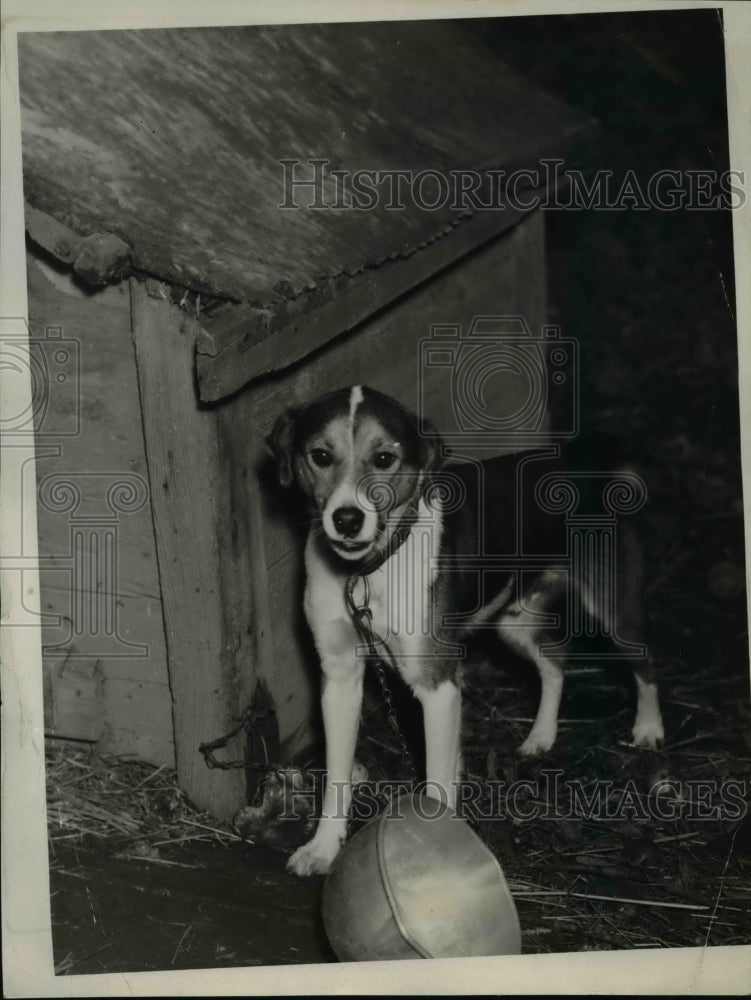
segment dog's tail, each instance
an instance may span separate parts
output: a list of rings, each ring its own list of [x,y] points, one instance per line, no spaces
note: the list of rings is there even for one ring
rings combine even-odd
[[[476,612],[463,624],[463,628],[468,631],[474,628],[485,624],[497,616],[511,600],[516,590],[516,581],[512,575],[501,590],[495,597]]]

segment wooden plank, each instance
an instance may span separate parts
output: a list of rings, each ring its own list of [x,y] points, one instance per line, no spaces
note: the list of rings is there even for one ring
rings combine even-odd
[[[159,766],[174,767],[174,753],[171,722],[171,695],[167,685],[152,683],[144,679],[105,677],[99,660],[78,660],[72,655],[70,661],[56,664],[45,673],[44,712],[46,734],[62,738],[96,742],[101,753],[106,755],[134,757]]]
[[[67,658],[73,648],[78,659],[101,660],[105,678],[115,677],[168,685],[161,599],[155,595],[129,594],[120,589],[112,592],[101,587],[93,589],[76,585],[75,594],[70,584],[71,570],[44,566],[41,571],[44,581],[41,605],[43,617],[43,654],[47,663]],[[96,612],[99,622],[92,628],[92,610]]]
[[[44,705],[45,733],[50,736],[99,742],[105,730],[105,715],[102,672],[98,661],[69,662],[63,662],[45,672],[45,692]]]
[[[257,679],[273,673],[271,634],[271,618],[277,611],[268,599],[268,585],[264,554],[264,532],[252,453],[248,446],[251,416],[248,398],[241,395],[215,410],[219,465],[215,488],[222,498],[226,512],[217,535],[220,569],[220,580],[224,641],[234,657],[235,696],[238,709],[247,706],[254,700]],[[252,798],[263,772],[249,770],[245,775],[247,795]],[[265,756],[256,748],[254,762],[265,763]],[[234,747],[235,754],[241,746],[238,740]],[[271,759],[279,763],[278,755]]]
[[[126,243],[115,235],[104,233],[94,233],[84,239],[51,216],[35,209],[26,202],[25,209],[25,224],[27,233],[33,242],[62,262],[71,264],[76,273],[90,285],[99,286],[119,280],[130,268],[130,249]]]
[[[131,247],[134,267],[195,291],[264,307],[283,302],[342,274],[352,274],[416,250],[473,205],[471,198],[455,197],[454,171],[539,169],[542,157],[563,156],[569,169],[582,163],[572,146],[589,133],[591,121],[515,74],[488,49],[480,22],[404,21],[136,31],[28,32],[19,37],[19,65],[24,137],[24,189],[30,203],[84,237],[97,232],[117,233]],[[390,172],[375,187],[375,203],[369,208],[307,208],[317,200],[331,207],[341,202],[332,170]],[[420,195],[392,198],[395,170],[420,174],[426,167],[449,179],[447,196],[429,184]],[[311,159],[327,160],[322,194],[298,187],[289,199],[282,160],[298,160],[297,179],[312,177]],[[351,180],[342,186],[349,204],[355,191]],[[291,200],[301,210],[279,208]],[[186,136],[192,155],[185,160]]]
[[[71,593],[60,570],[43,570],[42,600],[45,677],[48,681],[45,693],[45,728],[50,734],[67,738],[98,741],[100,753],[134,755],[157,765],[174,766],[175,759],[172,726],[172,703],[166,670],[166,656],[161,601],[158,596],[116,594],[118,634],[116,642],[109,636],[107,656],[100,636],[74,635],[75,619],[71,617]],[[101,601],[104,594],[85,592],[81,595],[85,603],[91,596]],[[49,582],[60,577],[64,584],[57,588]],[[59,624],[52,624],[52,616],[57,616]]]
[[[250,398],[241,396],[231,404],[219,407],[215,410],[219,450],[219,479],[217,489],[225,493],[228,519],[227,530],[219,531],[218,542],[221,570],[222,602],[227,642],[234,648],[238,666],[238,695],[241,706],[248,704],[254,692],[260,664],[270,664],[270,612],[266,599],[268,584],[265,567],[261,507],[255,475],[252,452],[248,445],[252,415]]]
[[[94,294],[83,291],[70,277],[29,253],[27,260],[30,318],[40,370],[46,372],[37,421],[37,453],[38,539],[47,721],[54,719],[55,734],[99,741],[101,752],[137,754],[147,745],[152,762],[171,765],[174,761],[165,641],[135,366],[130,331],[130,305],[128,291],[112,286]]]
[[[72,264],[80,253],[82,238],[72,230],[51,216],[35,209],[26,202],[24,211],[25,227],[28,235],[34,243],[61,262]]]
[[[483,213],[448,226],[438,238],[409,256],[385,261],[377,268],[366,270],[352,277],[345,275],[310,293],[303,293],[296,299],[265,310],[228,305],[215,317],[204,319],[196,348],[196,368],[202,401],[215,401],[233,393],[252,379],[286,368],[310,354],[336,336],[350,330],[382,308],[489,240],[519,222],[524,213],[509,208],[502,213]]]
[[[172,721],[172,697],[168,685],[152,683],[145,679],[124,678],[106,675],[104,685],[105,700],[104,707],[104,730],[101,738],[108,754],[133,756],[157,765],[175,767],[175,760]]]
[[[193,347],[196,331],[191,321],[167,300],[161,284],[131,281],[132,318],[157,547],[168,651],[178,781],[193,803],[219,817],[230,818],[244,802],[244,776],[242,770],[208,770],[198,746],[234,729],[241,706],[238,694],[238,658],[247,655],[242,626],[229,630],[227,619],[237,612],[246,628],[250,626],[243,600],[252,585],[238,582],[247,570],[231,556],[233,532],[241,532],[242,503],[227,504],[226,461],[222,460],[216,412],[198,409],[194,383]],[[238,587],[239,611],[233,598],[232,587]],[[232,564],[225,575],[222,561],[229,557]],[[244,661],[244,668],[252,673],[254,664]]]

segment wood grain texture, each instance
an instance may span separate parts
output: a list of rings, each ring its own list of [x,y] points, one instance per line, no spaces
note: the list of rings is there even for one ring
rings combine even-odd
[[[221,818],[230,819],[244,802],[244,776],[242,770],[208,770],[198,746],[234,729],[242,706],[238,675],[238,660],[252,673],[247,650],[250,616],[247,550],[238,546],[245,534],[242,498],[236,496],[230,517],[227,495],[233,488],[233,471],[221,457],[217,413],[198,408],[194,387],[193,346],[196,331],[191,321],[169,302],[160,284],[131,281],[133,328],[159,565],[173,703],[175,751],[180,786],[195,804]]]
[[[590,121],[515,75],[485,48],[477,33],[460,22],[416,21],[106,32],[26,33],[19,38],[25,189],[29,202],[82,236],[110,231],[129,243],[134,267],[196,291],[274,309],[340,275],[352,276],[419,251],[467,213],[466,206],[424,209],[407,197],[404,209],[388,210],[386,196],[370,211],[279,210],[286,197],[280,159],[327,159],[332,170],[512,169],[537,165],[542,156],[561,155],[574,164],[573,145],[589,134]],[[334,180],[326,178],[325,200],[335,204]],[[505,225],[502,211],[493,213],[500,229]],[[298,189],[298,204],[307,204],[304,190]]]
[[[340,334],[352,329],[375,313],[503,231],[519,222],[523,213],[509,209],[501,216],[489,212],[464,220],[413,255],[384,262],[380,267],[357,274],[329,280],[327,287],[320,286],[313,292],[304,292],[294,300],[282,303],[272,310],[249,309],[231,305],[224,307],[216,317],[207,317],[202,323],[203,334],[197,342],[196,366],[201,397],[203,401],[214,401],[229,395],[253,379],[291,366]]]
[[[69,273],[58,272],[30,254],[27,259],[30,320],[40,374],[44,372],[44,392],[38,396],[36,481],[25,484],[37,493],[43,652],[47,720],[54,718],[54,733],[64,737],[98,740],[102,753],[142,754],[156,764],[174,765],[171,710],[163,622],[135,364],[130,333],[130,307],[128,291],[111,286],[93,295],[81,291]]]

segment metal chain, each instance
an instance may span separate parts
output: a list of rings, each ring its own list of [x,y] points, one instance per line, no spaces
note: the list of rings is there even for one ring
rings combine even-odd
[[[345,587],[345,598],[354,624],[362,640],[367,647],[367,661],[375,667],[383,696],[388,723],[398,741],[400,750],[413,778],[417,775],[414,759],[399,725],[391,691],[386,678],[386,667],[396,668],[396,662],[390,647],[374,630],[372,624],[372,612],[369,605],[370,593],[367,575],[355,574],[348,578]],[[224,761],[215,757],[215,751],[224,747],[243,730],[248,737],[254,738],[258,716],[252,706],[248,706],[244,711],[237,727],[229,733],[213,741],[201,744],[199,748],[208,768],[226,770],[238,768],[261,771],[274,772],[293,770],[308,772],[309,768],[298,768],[273,762],[252,762],[236,760]],[[354,598],[353,591],[359,579],[363,582],[363,602],[359,606]]]
[[[379,679],[386,707],[388,722],[399,742],[401,751],[413,777],[416,775],[415,763],[399,725],[398,720],[393,704],[391,692],[386,681],[385,670],[385,661],[381,658],[376,658],[375,663],[376,671]]]
[[[368,649],[368,661],[375,666],[385,702],[388,722],[399,742],[401,752],[413,777],[418,773],[414,761],[398,722],[398,718],[393,703],[392,695],[386,679],[386,666],[396,668],[396,662],[390,647],[375,631],[372,626],[372,612],[369,606],[370,593],[367,575],[354,574],[347,581],[345,588],[345,596],[353,621],[363,641]],[[354,589],[359,579],[363,582],[363,602],[359,605],[355,602]],[[385,657],[379,653],[379,648],[384,651]]]
[[[267,758],[265,762],[257,762],[242,760],[221,760],[216,757],[215,751],[225,748],[231,740],[242,732],[255,742],[258,721],[265,716],[268,712],[258,713],[251,703],[244,709],[237,727],[225,735],[214,740],[200,744],[199,749],[208,768],[225,770],[242,769],[269,772],[280,772],[286,770],[297,770],[304,771],[308,769],[296,768],[291,764],[283,764],[268,761],[264,746],[264,753]]]

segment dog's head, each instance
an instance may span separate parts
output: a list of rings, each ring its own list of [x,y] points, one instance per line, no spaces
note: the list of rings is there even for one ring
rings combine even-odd
[[[330,548],[342,559],[353,562],[369,558],[383,548],[407,506],[419,497],[426,475],[439,465],[442,449],[440,438],[432,429],[418,426],[417,419],[392,398],[367,387],[355,386],[328,393],[303,408],[288,411],[279,418],[267,442],[276,460],[281,483],[287,487],[294,482],[311,498]]]

